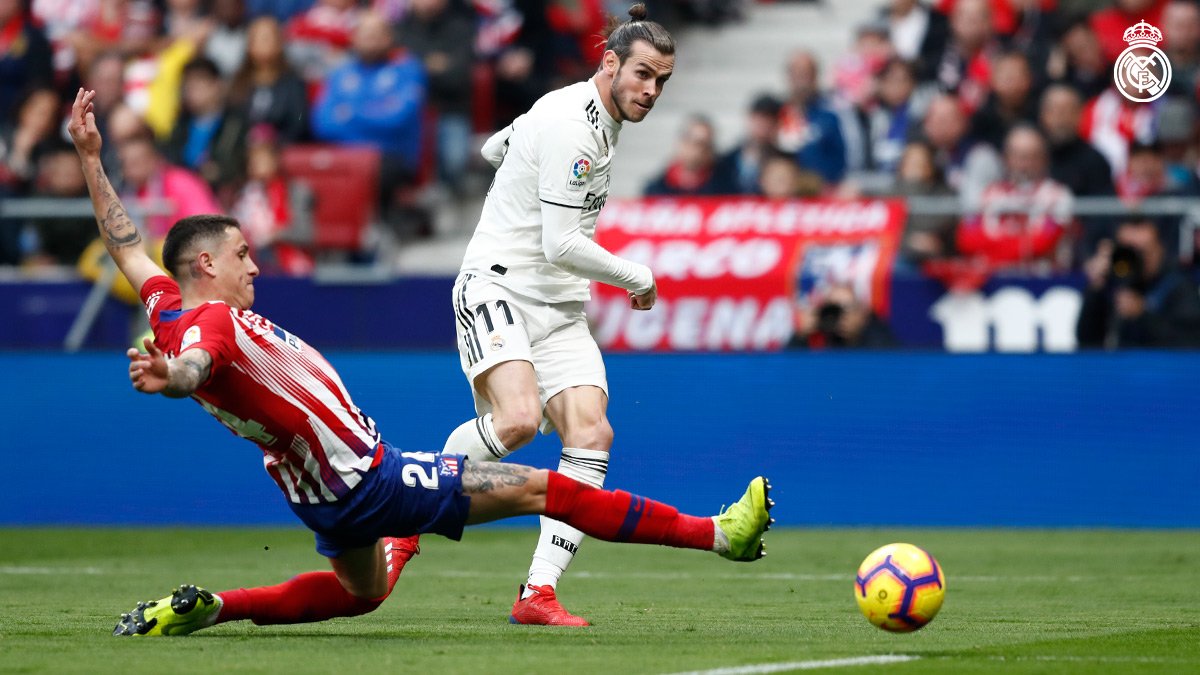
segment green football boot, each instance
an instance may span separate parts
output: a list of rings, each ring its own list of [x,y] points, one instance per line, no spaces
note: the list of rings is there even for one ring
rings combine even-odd
[[[771,486],[766,478],[759,476],[752,480],[742,498],[714,518],[714,522],[724,535],[728,543],[727,549],[719,553],[724,557],[736,561],[752,561],[762,558],[765,554],[765,547],[762,541],[762,535],[775,522],[768,512],[775,504],[768,496]]]
[[[177,636],[186,635],[214,624],[222,603],[210,592],[192,585],[182,585],[169,596],[157,601],[139,602],[133,611],[123,614],[113,632],[113,636]]]

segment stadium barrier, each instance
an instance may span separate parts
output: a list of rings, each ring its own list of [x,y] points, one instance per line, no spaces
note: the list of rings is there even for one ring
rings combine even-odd
[[[667,500],[692,513],[709,513],[737,498],[747,480],[761,471],[774,481],[781,526],[848,525],[1126,527],[1200,528],[1200,464],[1194,420],[1200,397],[1195,381],[1200,353],[1054,354],[1053,356],[829,353],[609,355],[611,399],[610,414],[616,436],[608,485]],[[0,406],[5,435],[0,448],[9,477],[0,493],[0,525],[252,525],[293,523],[292,515],[262,468],[259,450],[232,435],[193,403],[137,394],[128,384],[123,353],[75,354],[0,353],[6,386]],[[450,430],[474,413],[455,354],[326,353],[363,409],[375,418],[386,439],[405,450],[439,449]],[[513,457],[523,463],[553,467],[558,460],[554,438],[542,437]]]

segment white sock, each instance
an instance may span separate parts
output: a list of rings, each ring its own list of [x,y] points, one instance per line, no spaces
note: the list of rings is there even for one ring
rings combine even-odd
[[[713,551],[717,553],[724,553],[729,551],[730,545],[728,537],[720,527],[717,521],[717,517],[715,515],[712,519],[714,523],[714,540]]]
[[[534,553],[526,585],[547,585],[554,587],[576,553],[584,535],[581,531],[564,523],[542,516],[539,541]],[[607,471],[609,453],[601,451],[573,448],[563,448],[558,472],[571,478],[597,488],[602,488]],[[527,589],[524,598],[532,593]]]
[[[441,452],[446,453],[463,455],[474,461],[498,461],[512,452],[501,442],[494,428],[492,412],[481,417],[470,420],[457,427],[449,436]]]

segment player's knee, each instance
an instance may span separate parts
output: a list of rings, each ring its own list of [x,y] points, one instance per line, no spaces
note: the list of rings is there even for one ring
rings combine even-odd
[[[536,434],[541,420],[539,411],[532,407],[522,406],[511,410],[507,410],[502,414],[493,414],[493,424],[497,435],[507,449],[514,450],[532,441]]]
[[[563,435],[564,446],[609,452],[612,445],[614,432],[611,425],[605,416],[601,415],[597,418],[575,426]]]

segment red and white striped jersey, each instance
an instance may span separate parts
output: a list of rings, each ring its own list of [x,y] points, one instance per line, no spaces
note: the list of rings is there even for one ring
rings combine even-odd
[[[193,347],[205,349],[214,359],[210,376],[191,397],[237,435],[257,443],[264,455],[265,469],[294,504],[332,503],[346,496],[370,468],[381,437],[373,421],[355,406],[336,371],[315,349],[258,314],[214,301],[183,311],[178,283],[166,276],[154,276],[144,284],[141,293],[155,337],[155,344],[172,358]]]

